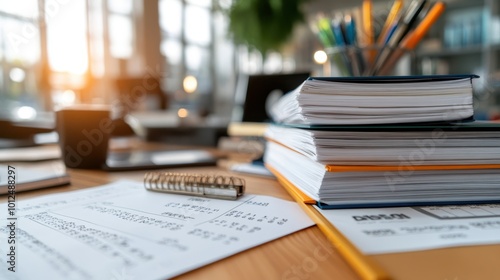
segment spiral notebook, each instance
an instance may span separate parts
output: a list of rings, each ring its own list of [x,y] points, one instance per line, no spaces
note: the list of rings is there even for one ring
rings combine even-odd
[[[245,190],[245,180],[239,177],[204,174],[192,174],[165,172],[147,172],[144,177],[144,186],[147,190],[170,193],[188,195],[200,196],[212,198],[235,200],[244,194]]]

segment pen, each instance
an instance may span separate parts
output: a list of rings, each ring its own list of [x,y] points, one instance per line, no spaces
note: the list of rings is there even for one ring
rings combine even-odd
[[[360,75],[358,74],[354,74],[353,69],[353,63],[354,65],[353,57],[347,47],[346,38],[343,30],[342,23],[342,17],[338,15],[331,20],[331,26],[337,46],[338,46],[343,60],[347,70],[350,76],[355,75]]]
[[[382,46],[387,45],[390,40],[390,39],[394,33],[394,32],[397,28],[397,23],[394,23],[389,29],[383,40],[383,42]]]
[[[395,0],[389,13],[384,24],[378,37],[377,44],[380,45],[385,45],[387,37],[388,34],[391,29],[393,30],[399,14],[403,5],[404,1],[402,0]]]
[[[410,33],[408,35],[401,43],[402,48],[411,50],[415,48],[419,41],[420,41],[430,28],[437,20],[444,11],[446,7],[445,2],[436,2],[432,7],[424,18],[416,28]]]
[[[350,45],[354,46],[357,44],[356,39],[356,29],[354,20],[351,15],[348,14],[344,16],[345,31],[346,39],[347,44]]]
[[[316,21],[310,21],[309,24],[310,27],[313,32],[313,33],[317,35],[320,42],[325,49],[328,48],[332,47],[330,41],[329,43],[329,39],[322,30],[321,32]]]
[[[426,17],[430,9],[433,5],[434,4],[430,2],[426,2],[422,8],[422,9],[419,13],[417,17],[416,22],[419,23]]]
[[[330,48],[337,47],[337,42],[329,20],[325,17],[320,15],[318,23],[319,32],[322,32],[324,37],[328,40]],[[331,56],[332,60],[337,66],[339,70],[343,76],[349,76],[350,72],[348,68],[348,64],[345,58],[342,53],[336,52],[334,50]]]
[[[416,28],[412,31],[402,40],[400,45],[401,47],[394,52],[380,70],[380,74],[383,75],[387,74],[394,66],[401,56],[404,54],[405,50],[413,50],[423,37],[437,20],[445,10],[446,6],[445,2],[436,2],[430,9],[423,19]]]
[[[348,14],[344,16],[345,36],[348,50],[347,51],[351,53],[352,61],[352,71],[354,76],[359,76],[363,73],[364,69],[364,60],[361,52],[357,49],[356,32],[356,27],[354,18]]]
[[[400,20],[393,34],[389,39],[387,44],[377,57],[374,65],[368,75],[375,75],[377,72],[383,65],[390,55],[393,49],[396,48],[399,43],[409,30],[417,18],[419,13],[422,9],[426,2],[426,0],[414,0],[409,7],[407,12]]]
[[[332,29],[337,46],[345,46],[346,44],[346,40],[344,36],[344,32],[343,32],[341,24],[342,22],[341,18],[338,16],[336,16],[333,20],[332,18],[331,25]]]
[[[372,9],[372,1],[370,0],[363,0],[362,6],[363,28],[365,41],[364,42],[367,46],[372,47],[374,43],[373,26],[372,13],[371,15]],[[368,50],[367,60],[369,64],[372,64],[375,58],[376,54],[375,50]]]
[[[326,18],[322,16],[321,16],[318,21],[318,25],[319,31],[323,33],[326,38],[328,38],[329,45],[332,47],[336,46],[336,41],[334,35],[334,34],[331,28],[330,21]]]

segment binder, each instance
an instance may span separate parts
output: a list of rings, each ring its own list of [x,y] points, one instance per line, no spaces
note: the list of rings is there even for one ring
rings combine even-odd
[[[208,197],[213,198],[235,200],[244,194],[245,190],[245,181],[241,178],[230,176],[196,174],[190,174],[170,172],[147,172],[144,177],[144,187],[148,190],[169,193]]]
[[[349,241],[348,237],[345,236],[328,221],[307,201],[308,197],[294,186],[285,178],[270,166],[266,167],[277,177],[278,181],[285,189],[298,203],[303,210],[317,223],[318,227],[362,279],[401,279],[410,280],[433,279],[496,279],[500,273],[500,268],[497,263],[500,255],[500,244],[490,245],[466,246],[397,253],[366,255],[362,254],[358,248]]]

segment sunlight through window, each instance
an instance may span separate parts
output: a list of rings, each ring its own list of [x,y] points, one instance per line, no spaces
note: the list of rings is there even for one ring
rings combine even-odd
[[[84,74],[88,67],[88,59],[86,33],[86,8],[85,1],[82,0],[66,1],[51,13],[46,13],[47,29],[48,58],[51,69],[57,72],[64,72],[74,74]],[[46,9],[53,9],[48,6],[51,2],[46,2]]]

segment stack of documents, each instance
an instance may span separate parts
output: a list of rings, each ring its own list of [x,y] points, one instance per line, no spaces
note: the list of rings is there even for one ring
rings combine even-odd
[[[319,202],[318,207],[325,208],[380,207],[408,205],[433,205],[465,203],[500,202],[500,164],[452,165],[436,166],[414,165],[410,162],[392,166],[339,166],[322,164],[312,160],[284,146],[271,142],[268,146],[268,151],[265,159],[269,168],[280,176],[285,178],[314,202]]]
[[[476,76],[465,76],[386,77],[354,78],[312,78],[295,92],[284,97],[273,108],[275,124],[269,126],[265,134],[267,141],[264,162],[281,184],[318,225],[325,235],[363,279],[426,279],[453,275],[489,279],[499,274],[495,265],[484,265],[483,259],[499,255],[500,245],[439,249],[438,248],[498,243],[500,193],[500,123],[473,121],[472,93],[471,79]],[[459,221],[464,215],[471,219]]]
[[[380,207],[410,205],[431,205],[500,202],[500,123],[463,121],[473,115],[471,78],[475,75],[452,76],[373,77],[367,78],[310,78],[296,91],[284,97],[272,108],[277,124],[271,125],[264,135],[268,141],[264,160],[267,166],[279,178],[286,181],[296,189],[304,200],[324,209],[333,208]]]
[[[311,77],[300,86],[292,92],[284,96],[274,107],[271,112],[274,121],[285,123],[306,124],[351,124],[355,125],[364,124],[382,124],[428,122],[444,122],[461,120],[473,117],[473,92],[472,79],[479,77],[474,75],[435,75],[431,76],[400,76],[368,77]]]
[[[320,126],[308,128],[299,128],[293,125],[271,125],[266,132],[265,137],[300,153],[312,160],[327,165],[333,169],[338,170],[339,166],[344,166],[349,170],[360,165],[373,166],[396,166],[403,163],[407,166],[410,161],[414,162],[413,166],[428,165],[444,166],[449,165],[457,165],[500,164],[500,123],[482,122],[467,122],[451,124],[425,124],[374,126]]]

